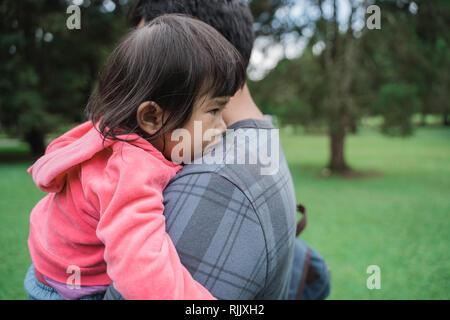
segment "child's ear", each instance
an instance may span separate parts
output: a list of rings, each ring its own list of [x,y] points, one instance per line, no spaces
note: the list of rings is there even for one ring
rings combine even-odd
[[[150,135],[154,134],[162,127],[163,119],[162,120],[163,112],[159,105],[152,101],[145,101],[139,105],[137,112],[137,122],[140,128],[144,131]]]

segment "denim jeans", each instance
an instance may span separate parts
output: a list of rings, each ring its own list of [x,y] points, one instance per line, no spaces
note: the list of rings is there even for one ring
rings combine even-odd
[[[24,285],[25,289],[29,296],[29,300],[64,300],[57,291],[53,288],[43,284],[37,279],[35,274],[34,267],[33,263],[28,270],[24,281]],[[80,300],[99,300],[103,299],[104,293],[97,293],[80,298]]]
[[[294,255],[292,272],[288,296],[288,300],[295,300],[299,298],[299,294],[298,293],[302,277],[305,277],[304,283],[302,287],[301,300],[323,300],[330,294],[330,273],[327,265],[323,257],[315,250],[301,239],[295,238]],[[308,276],[305,275],[305,262],[309,261]]]

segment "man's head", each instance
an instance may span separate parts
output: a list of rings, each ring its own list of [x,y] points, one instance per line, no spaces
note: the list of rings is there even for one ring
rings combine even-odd
[[[134,27],[138,26],[141,21],[149,22],[161,15],[169,13],[177,13],[186,14],[198,19],[212,26],[224,36],[239,52],[242,56],[246,67],[248,66],[254,41],[253,18],[246,0],[136,0],[129,13],[129,23]]]

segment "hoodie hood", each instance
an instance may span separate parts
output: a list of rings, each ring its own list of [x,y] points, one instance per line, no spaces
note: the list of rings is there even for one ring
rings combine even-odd
[[[58,192],[63,188],[66,178],[66,173],[73,167],[92,158],[94,155],[116,143],[121,141],[109,139],[104,140],[101,134],[90,120],[78,126],[52,141],[46,150],[45,155],[38,159],[27,171],[31,174],[34,181],[38,188],[45,192]],[[118,137],[125,139],[136,139],[138,140],[128,142],[151,153],[171,167],[177,165],[165,159],[161,152],[152,146],[149,142],[135,134],[126,134]]]

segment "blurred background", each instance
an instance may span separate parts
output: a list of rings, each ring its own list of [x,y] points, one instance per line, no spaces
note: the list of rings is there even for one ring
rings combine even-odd
[[[332,285],[330,299],[450,299],[449,219],[450,215],[450,99],[449,91],[450,61],[450,0],[421,1],[399,0],[251,0],[250,5],[255,19],[254,26],[257,37],[248,72],[250,90],[262,111],[270,116],[280,129],[281,140],[295,184],[297,200],[309,208],[308,225],[301,237],[321,253],[331,267]],[[49,141],[84,120],[83,111],[102,64],[123,35],[130,30],[126,23],[126,13],[133,0],[1,0],[0,8],[0,299],[27,299],[22,282],[30,261],[27,246],[30,210],[43,195],[35,186],[26,170],[44,151]],[[71,14],[66,12],[69,5],[80,6],[81,29],[68,30],[66,23]],[[369,265],[379,266],[381,273],[381,289],[367,288]],[[371,4],[380,8],[378,22],[373,12],[365,12]]]

